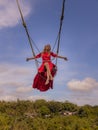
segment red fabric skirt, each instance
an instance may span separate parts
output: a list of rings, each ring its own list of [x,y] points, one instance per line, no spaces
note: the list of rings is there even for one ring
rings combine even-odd
[[[39,73],[44,72],[45,68],[44,63],[47,63],[45,62],[43,62],[41,66],[38,68],[38,72],[41,72]],[[52,72],[52,68],[55,66],[51,61],[47,61],[48,64],[49,66],[50,71]]]
[[[38,72],[35,77],[33,83],[32,87],[41,91],[47,91],[49,89],[53,89],[53,80],[51,80],[50,79],[49,84],[45,85],[46,79],[47,79],[46,72],[47,71],[42,71],[44,72]],[[51,69],[51,73],[53,77],[54,77],[57,71],[57,67],[53,64],[52,63],[53,67]]]

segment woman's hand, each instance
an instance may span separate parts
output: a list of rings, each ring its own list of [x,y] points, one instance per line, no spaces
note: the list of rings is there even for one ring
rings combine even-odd
[[[63,59],[67,61],[68,60],[67,57],[63,57],[65,58]]]
[[[36,58],[32,57],[30,58],[26,58],[26,61],[32,60]]]
[[[26,61],[29,61],[29,58],[26,58]]]

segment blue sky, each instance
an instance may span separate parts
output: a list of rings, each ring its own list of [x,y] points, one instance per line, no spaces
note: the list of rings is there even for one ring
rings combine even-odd
[[[94,105],[98,105],[98,57],[98,0],[66,0],[65,5],[65,12],[63,25],[62,30],[61,38],[59,55],[65,56],[70,60],[66,61],[59,59],[58,62],[58,71],[56,76],[54,80],[54,89],[50,90],[46,92],[39,92],[38,90],[32,89],[32,85],[33,79],[37,71],[34,61],[26,62],[26,58],[32,56],[32,54],[25,31],[22,25],[20,15],[17,6],[16,1],[8,0],[1,0],[0,3],[0,100],[7,100],[5,101],[13,100],[17,100],[17,98],[27,100],[45,99],[48,100],[69,101],[81,105],[87,104]],[[60,19],[62,4],[62,0],[19,0],[24,17],[31,37],[41,52],[45,44],[50,43],[53,48],[57,35],[59,27]],[[35,49],[36,54],[38,53]]]

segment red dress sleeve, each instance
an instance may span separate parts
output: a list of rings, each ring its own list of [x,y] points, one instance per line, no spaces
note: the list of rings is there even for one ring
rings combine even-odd
[[[50,56],[57,57],[57,54],[56,54],[52,52],[50,54],[52,55]]]
[[[41,53],[40,53],[36,55],[35,58],[40,58],[41,57]]]

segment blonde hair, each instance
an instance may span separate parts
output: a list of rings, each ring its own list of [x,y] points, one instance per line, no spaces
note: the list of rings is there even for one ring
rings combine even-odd
[[[43,52],[50,52],[51,48],[50,44],[48,44],[44,46]]]

